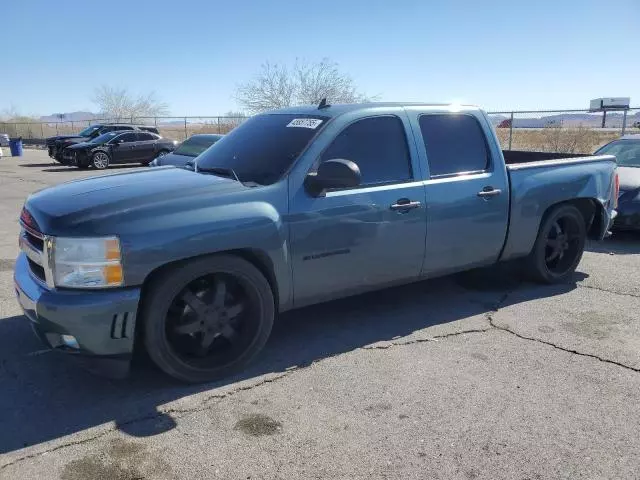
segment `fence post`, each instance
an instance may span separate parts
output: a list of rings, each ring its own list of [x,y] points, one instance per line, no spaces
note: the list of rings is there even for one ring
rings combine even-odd
[[[217,117],[217,133],[220,134],[221,134],[221,126],[220,117]]]
[[[41,137],[42,139],[46,138],[44,136],[43,123],[40,123],[41,129]]]
[[[188,118],[184,117],[184,122],[185,140],[188,138],[187,127],[187,119]]]
[[[75,131],[74,122],[75,121],[71,121],[72,132]]]
[[[607,111],[605,110],[603,110],[602,124],[601,128],[605,128],[606,122],[606,117]]]
[[[56,137],[58,134],[58,122],[55,123],[56,127]]]
[[[509,141],[508,150],[510,151],[512,148],[512,140],[513,130],[514,116],[514,112],[511,112],[510,119]]]
[[[621,136],[624,136],[626,131],[627,115],[628,111],[626,108],[623,113],[623,118],[622,127]]]
[[[157,117],[154,117],[154,124],[157,128]]]

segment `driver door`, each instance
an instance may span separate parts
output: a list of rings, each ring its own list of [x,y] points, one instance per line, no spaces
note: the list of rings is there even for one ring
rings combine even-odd
[[[409,127],[405,112],[393,110],[386,114],[357,119],[342,129],[320,156],[317,163],[332,159],[346,159],[355,162],[361,171],[362,181],[358,187],[331,190],[322,196],[313,197],[302,187],[295,192],[290,204],[290,238],[294,285],[295,305],[299,306],[376,288],[417,277],[420,273],[425,251],[426,222],[425,189],[417,166],[415,152],[407,134]]]

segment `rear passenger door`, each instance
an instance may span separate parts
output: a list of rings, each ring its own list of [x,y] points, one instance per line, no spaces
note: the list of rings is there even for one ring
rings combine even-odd
[[[494,263],[497,259],[505,241],[509,212],[509,199],[508,182],[504,165],[500,160],[498,146],[489,142],[484,129],[490,128],[483,116],[476,111],[453,113],[412,113],[411,120],[418,137],[418,146],[426,157],[428,168],[426,183],[427,221],[427,241],[422,275],[431,276]]]
[[[117,145],[113,145],[112,152],[112,163],[128,163],[135,162],[136,154],[135,150],[137,142],[137,136],[135,132],[128,132],[120,134],[116,139],[120,141]]]
[[[136,161],[143,163],[148,163],[154,158],[155,154],[156,144],[158,137],[152,133],[144,132],[137,132],[136,134],[138,139],[137,144],[135,150],[136,157]]]

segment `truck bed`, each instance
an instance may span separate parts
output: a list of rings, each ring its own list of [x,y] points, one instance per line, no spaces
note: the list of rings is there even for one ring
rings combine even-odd
[[[613,197],[615,171],[616,167],[615,157],[608,155],[599,156],[548,152],[503,151],[510,189],[510,220],[507,239],[502,256],[503,261],[528,254],[533,246],[543,214],[551,206],[568,200],[589,199],[581,202],[589,212],[591,204],[596,208],[595,212],[602,217],[598,224],[598,232],[593,236],[603,238],[610,220],[611,208],[610,201]]]
[[[505,162],[508,165],[535,162],[549,160],[553,160],[569,158],[576,158],[589,156],[588,154],[570,153],[546,152],[536,151],[502,150]]]

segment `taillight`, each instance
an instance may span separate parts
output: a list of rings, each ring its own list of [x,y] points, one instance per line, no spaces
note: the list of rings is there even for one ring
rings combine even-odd
[[[615,176],[614,191],[614,208],[617,208],[618,206],[619,188],[620,190],[619,183],[619,176],[617,172],[616,172]]]

